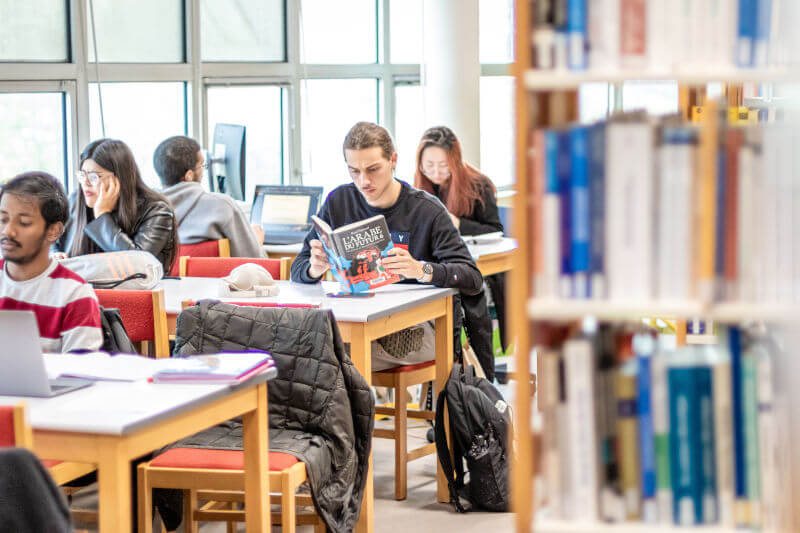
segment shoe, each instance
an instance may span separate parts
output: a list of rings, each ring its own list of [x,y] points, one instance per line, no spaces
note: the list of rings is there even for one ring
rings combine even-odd
[[[405,359],[410,353],[418,351],[422,348],[424,335],[424,328],[421,326],[413,326],[377,339],[378,342],[387,354],[397,359]]]

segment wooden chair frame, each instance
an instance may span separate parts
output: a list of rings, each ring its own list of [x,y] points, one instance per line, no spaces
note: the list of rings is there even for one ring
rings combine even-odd
[[[435,364],[409,371],[392,372],[391,369],[387,371],[377,371],[372,373],[372,385],[390,388],[394,391],[394,407],[376,406],[376,414],[394,417],[394,430],[374,429],[372,437],[392,439],[395,441],[395,500],[404,500],[407,496],[407,464],[412,461],[436,452],[435,443],[430,443],[412,450],[408,450],[407,424],[408,418],[426,420],[434,420],[436,414],[432,411],[423,410],[421,405],[419,410],[409,410],[405,402],[405,396],[407,387],[434,381],[436,377],[436,368]]]
[[[235,531],[235,522],[243,522],[245,518],[244,510],[238,508],[244,500],[244,470],[185,468],[154,467],[148,463],[139,464],[137,480],[139,503],[139,533],[152,533],[152,488],[180,489],[184,491],[184,525],[186,533],[198,533],[197,523],[201,521],[227,521],[229,532]],[[324,533],[327,527],[316,513],[296,514],[296,506],[314,506],[310,495],[296,495],[297,488],[307,479],[306,464],[299,462],[279,472],[269,472],[270,491],[281,493],[270,497],[271,504],[281,504],[281,513],[272,513],[271,524],[280,524],[284,533],[294,533],[297,525],[313,525],[316,533]],[[208,502],[200,508],[198,501]]]
[[[218,240],[219,257],[230,257],[230,242],[228,238]]]
[[[146,355],[150,355],[151,351],[151,343],[153,348],[152,354],[156,358],[166,358],[170,356],[169,345],[169,337],[166,312],[164,292],[163,288],[151,290],[154,325],[154,339],[151,341],[147,340],[134,343],[140,354]]]
[[[279,280],[288,280],[290,276],[291,263],[288,257],[282,257],[278,259],[280,261],[279,274]],[[179,277],[187,277],[187,263],[190,256],[181,256],[179,259]]]

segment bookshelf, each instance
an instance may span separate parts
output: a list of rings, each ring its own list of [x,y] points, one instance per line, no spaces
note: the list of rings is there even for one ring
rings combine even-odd
[[[515,369],[522,375],[529,374],[532,349],[536,344],[537,324],[548,322],[573,322],[589,316],[608,322],[636,321],[644,316],[677,319],[680,324],[678,336],[685,338],[685,319],[699,317],[725,324],[735,324],[750,321],[781,323],[796,322],[800,309],[794,305],[739,302],[712,303],[706,300],[688,301],[656,301],[574,300],[537,297],[534,293],[532,279],[533,216],[530,199],[530,132],[536,128],[561,126],[577,119],[577,89],[583,84],[597,82],[616,84],[628,81],[666,80],[677,81],[681,88],[681,108],[686,118],[707,83],[719,82],[733,86],[733,96],[728,105],[741,105],[741,84],[779,82],[797,80],[797,72],[782,68],[729,69],[723,70],[688,68],[672,70],[532,70],[531,29],[531,0],[515,0],[515,61],[513,71],[516,81],[516,179],[513,209],[513,232],[520,246],[510,276],[508,297],[510,325],[516,348]],[[636,522],[609,523],[572,521],[553,519],[547,509],[537,510],[534,479],[542,459],[538,451],[542,444],[543,434],[532,426],[533,397],[529,380],[515,382],[515,436],[517,450],[511,472],[512,508],[515,514],[515,529],[518,533],[539,532],[606,532],[611,533],[660,531],[681,532],[731,532],[744,530],[720,525],[688,527]],[[716,113],[710,112],[711,119],[703,125],[697,164],[702,176],[712,172],[717,142]],[[709,336],[702,336],[703,343],[713,341]],[[540,394],[545,383],[538,383]]]

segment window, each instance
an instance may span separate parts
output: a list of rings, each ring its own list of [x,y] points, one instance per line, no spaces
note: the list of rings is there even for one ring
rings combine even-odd
[[[586,123],[597,121],[606,118],[610,109],[613,109],[613,95],[611,86],[608,83],[600,82],[582,84],[579,88],[578,92],[579,104],[579,118],[581,122]]]
[[[185,83],[103,83],[102,88],[103,111],[105,122],[105,137],[118,139],[126,143],[131,149],[144,180],[151,187],[160,188],[161,184],[153,165],[153,155],[158,144],[169,136],[186,134]],[[97,84],[92,82],[89,86],[90,106],[90,133],[93,140],[103,137],[101,123]]]
[[[423,19],[424,13],[422,0],[390,0],[390,57],[391,63],[400,64],[418,64],[422,62]]]
[[[216,0],[200,0],[200,11],[202,56],[204,61],[285,61],[285,16],[283,0],[231,0],[223,2]]]
[[[91,0],[86,9],[88,39],[87,44],[89,62],[95,62],[90,6],[93,6],[94,18],[94,27],[97,32],[96,44],[100,62],[180,63],[185,60],[183,2],[179,0]]]
[[[329,0],[302,0],[300,5],[301,45],[301,60],[306,63],[319,64],[362,64],[375,63],[377,59],[377,0],[349,0],[343,8],[343,3]]]
[[[67,175],[65,145],[65,131],[67,127],[64,110],[67,103],[66,93],[49,92],[47,93],[0,93],[0,137],[3,141],[0,145],[0,183],[4,182],[17,174],[28,171],[39,170],[52,174],[64,183]]]
[[[514,23],[513,0],[480,0],[479,7],[479,54],[481,63],[511,63],[514,59]]]
[[[679,108],[679,94],[678,83],[673,81],[659,81],[655,82],[633,81],[623,83],[622,96],[623,111],[644,110],[651,114],[659,115],[677,113]]]
[[[27,0],[23,2],[7,1],[0,2],[0,54],[0,61],[7,62],[65,62],[69,61],[67,23],[68,25],[67,8],[68,4],[63,0]]]
[[[284,125],[284,89],[278,86],[263,86],[210,86],[207,91],[208,123],[208,149],[212,149],[214,129],[217,123],[240,124],[246,126],[246,185],[245,196],[246,202],[251,202],[256,184],[282,184],[282,180],[285,156]]]
[[[414,175],[416,168],[416,150],[425,128],[423,121],[424,114],[423,91],[419,84],[395,84],[395,133],[394,138],[398,155],[398,162],[396,170],[397,177],[413,185]]]
[[[342,154],[342,144],[349,129],[358,121],[366,121],[377,122],[378,116],[377,93],[377,79],[316,79],[303,82],[304,89],[302,97],[303,112],[302,127],[303,167],[303,185],[325,186],[326,193],[339,185],[349,182],[350,178]]]
[[[495,77],[482,77],[480,81],[480,143],[481,171],[490,178],[497,188],[509,186],[513,183],[515,173],[514,168],[515,160],[514,151],[515,147],[514,128],[515,119],[514,112],[514,78],[509,76],[497,76]]]

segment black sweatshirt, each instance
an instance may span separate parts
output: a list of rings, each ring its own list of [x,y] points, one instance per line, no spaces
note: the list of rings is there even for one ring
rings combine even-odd
[[[480,194],[482,201],[475,200],[471,214],[460,218],[460,223],[459,230],[461,235],[478,235],[505,230],[500,220],[499,215],[495,192],[488,178],[482,178],[482,182],[480,185]],[[444,203],[446,203],[447,189],[434,185],[434,191],[438,198]]]
[[[441,202],[432,195],[414,188],[401,180],[402,187],[397,202],[389,208],[378,208],[370,206],[352,183],[343,185],[332,191],[319,211],[318,216],[327,222],[333,229],[377,215],[384,215],[394,243],[407,249],[414,259],[431,263],[433,267],[432,284],[438,287],[456,288],[467,294],[476,294],[482,290],[482,277],[469,252]],[[319,238],[313,228],[305,238],[302,250],[294,261],[291,268],[291,279],[296,282],[315,283],[320,280],[309,276],[310,240]]]

